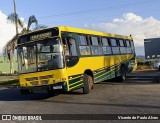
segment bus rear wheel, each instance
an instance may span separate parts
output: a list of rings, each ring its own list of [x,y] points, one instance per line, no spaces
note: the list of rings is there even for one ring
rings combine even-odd
[[[126,80],[126,69],[123,65],[121,68],[121,74],[120,79],[119,77],[120,82],[125,82]]]
[[[84,74],[83,79],[83,83],[84,85],[83,90],[83,94],[88,94],[90,89],[93,89],[93,79],[90,75],[86,74]]]

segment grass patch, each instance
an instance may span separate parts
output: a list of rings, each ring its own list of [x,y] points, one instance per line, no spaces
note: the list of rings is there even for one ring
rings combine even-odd
[[[137,70],[154,70],[153,63],[154,62],[149,61],[139,60],[137,60]]]
[[[18,85],[19,81],[18,79],[14,80],[11,80],[3,82],[0,82],[0,86],[14,86]]]
[[[140,65],[138,65],[137,68],[137,70],[154,70],[153,66]]]

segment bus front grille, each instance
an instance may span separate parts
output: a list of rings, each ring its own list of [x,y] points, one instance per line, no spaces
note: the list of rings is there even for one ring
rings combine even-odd
[[[44,76],[39,76],[40,81],[42,79],[46,79],[53,78],[53,75],[48,75]]]
[[[41,81],[41,85],[47,85],[49,81],[50,80],[41,80],[40,83]]]
[[[29,83],[34,86],[38,86],[39,84],[39,82],[38,81],[34,81]]]
[[[38,77],[33,77],[29,78],[25,78],[26,81],[33,81],[38,80]]]
[[[53,80],[54,75],[44,75],[46,76],[33,77],[29,78],[25,78],[25,80],[31,84],[32,86],[45,85],[49,84],[49,82],[52,78]]]

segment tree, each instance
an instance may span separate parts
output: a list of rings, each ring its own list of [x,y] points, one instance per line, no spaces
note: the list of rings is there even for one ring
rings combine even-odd
[[[14,19],[17,18],[18,26],[19,27],[21,28],[21,32],[16,34],[11,40],[7,42],[3,49],[3,55],[9,59],[10,61],[10,74],[12,74],[14,72],[13,67],[13,60],[14,52],[16,48],[17,44],[17,40],[19,35],[27,33],[31,31],[30,28],[33,23],[35,23],[36,27],[35,30],[42,28],[46,28],[46,26],[42,25],[38,25],[38,21],[34,15],[30,16],[28,20],[27,27],[25,27],[25,25],[23,21],[19,18],[18,14],[11,13],[8,17],[9,18],[7,18],[9,22],[14,23],[15,23],[16,20]]]
[[[38,30],[43,28],[47,28],[47,26],[45,25],[37,24],[37,25],[34,29],[34,30]]]
[[[19,33],[22,34],[30,32],[30,28],[33,23],[35,23],[36,27],[38,26],[38,21],[34,15],[30,16],[28,20],[27,27],[23,26],[25,25],[23,21],[22,22],[18,15],[17,13],[16,15],[13,13],[11,13],[7,18],[8,21],[12,23],[15,23],[16,19],[15,21],[15,15],[16,17],[18,22],[18,26],[21,27],[22,31]]]

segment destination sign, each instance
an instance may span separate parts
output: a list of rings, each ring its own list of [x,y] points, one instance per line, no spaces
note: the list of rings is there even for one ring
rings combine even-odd
[[[43,33],[34,35],[33,34],[30,38],[30,40],[34,41],[32,40],[37,40],[47,38],[52,36],[52,32],[47,32]]]
[[[34,32],[20,36],[17,42],[17,44],[21,44],[26,43],[32,41],[32,42],[35,41],[41,40],[52,37],[60,35],[59,34],[59,29],[55,27],[54,28],[46,29]]]

